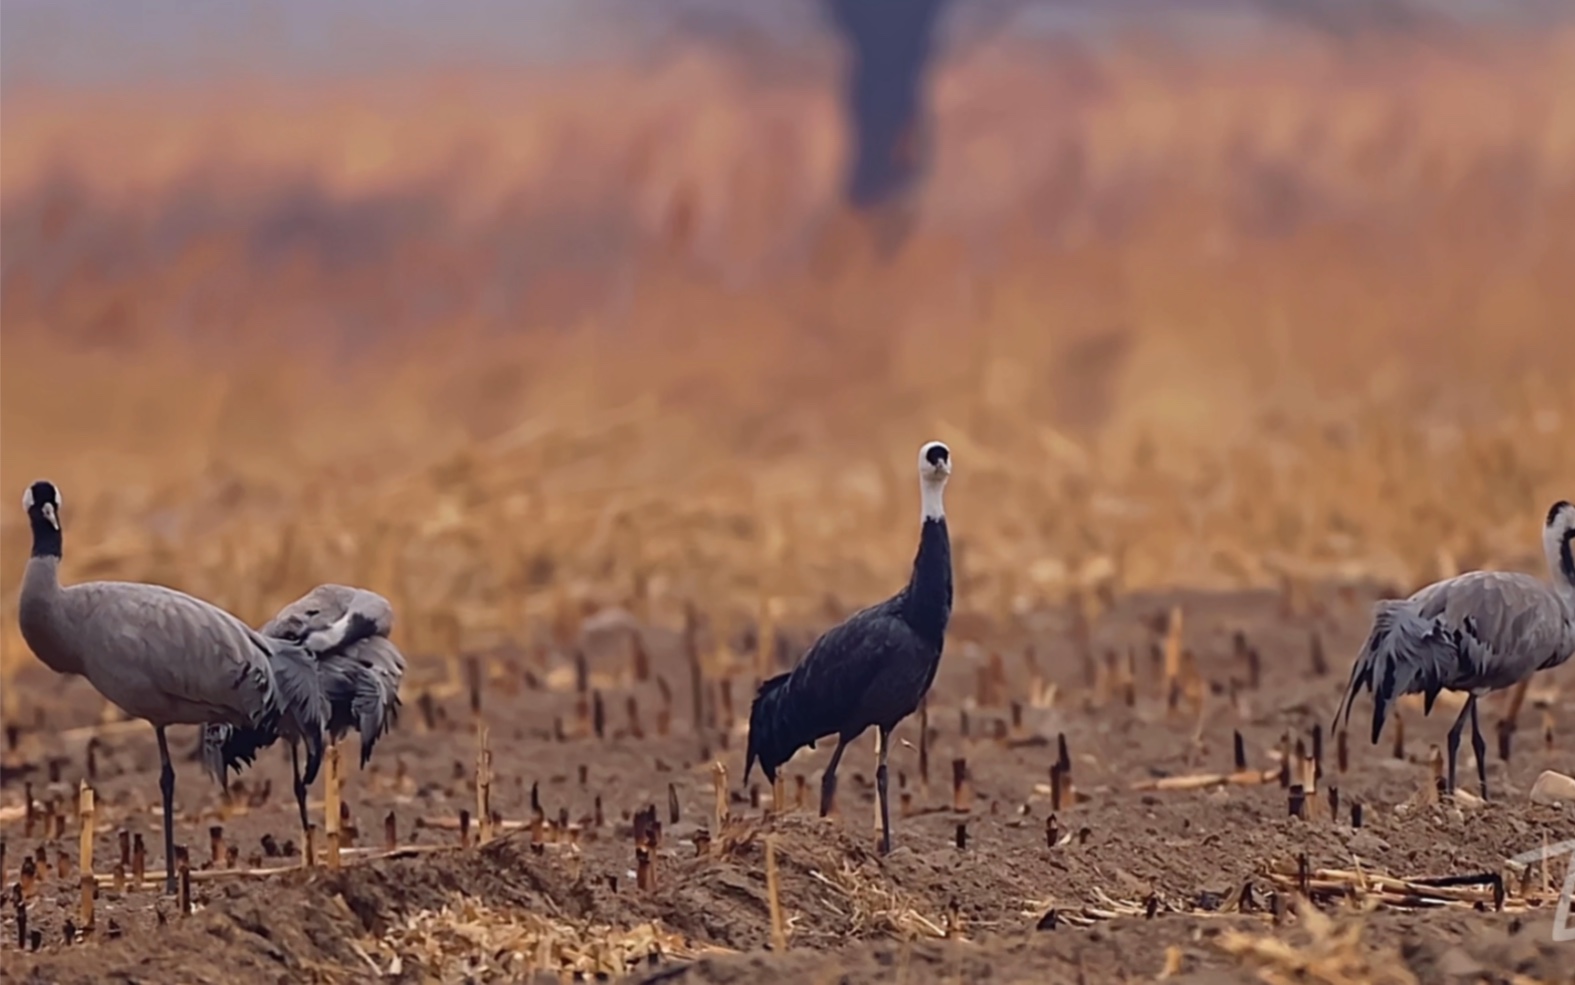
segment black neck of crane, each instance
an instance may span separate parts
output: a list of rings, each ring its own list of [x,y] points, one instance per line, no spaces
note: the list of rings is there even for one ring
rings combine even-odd
[[[953,600],[952,563],[949,537],[946,520],[926,518],[923,522],[919,547],[909,584],[904,593],[903,618],[923,639],[939,648],[943,642]]]
[[[33,536],[32,557],[58,558],[62,557],[62,531],[44,516],[41,508],[35,506],[29,513],[30,524]]]
[[[1575,528],[1564,534],[1559,546],[1558,556],[1560,571],[1564,577],[1571,585],[1575,585]]]

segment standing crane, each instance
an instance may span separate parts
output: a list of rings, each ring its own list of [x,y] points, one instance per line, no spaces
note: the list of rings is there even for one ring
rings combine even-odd
[[[246,730],[265,746],[276,739],[283,716],[301,723],[308,735],[321,736],[328,712],[315,684],[316,661],[298,645],[262,636],[232,614],[205,601],[165,586],[97,580],[63,587],[58,578],[63,550],[61,497],[54,483],[41,480],[30,485],[22,498],[34,539],[20,594],[19,623],[24,640],[41,662],[59,674],[84,676],[96,690],[131,717],[146,720],[154,727],[159,751],[167,893],[177,893],[173,825],[174,772],[165,731],[170,725],[219,723]],[[321,740],[308,740],[308,772],[315,776],[324,750]]]
[[[879,731],[879,748],[876,775],[882,831],[881,852],[888,853],[891,847],[887,763],[891,733],[900,721],[914,712],[929,691],[940,663],[953,597],[950,543],[942,495],[952,468],[949,448],[934,440],[921,447],[918,460],[922,510],[920,542],[908,584],[893,597],[856,613],[818,638],[791,671],[763,682],[752,703],[746,756],[745,783],[757,758],[768,780],[775,782],[777,770],[800,748],[835,734],[838,743],[822,778],[820,816],[830,813],[836,786],[836,772],[846,745],[874,725]]]
[[[1348,723],[1354,698],[1364,688],[1373,692],[1372,743],[1378,743],[1390,704],[1401,695],[1421,692],[1425,697],[1424,714],[1429,714],[1441,690],[1466,691],[1468,697],[1447,738],[1447,790],[1454,793],[1458,744],[1469,716],[1482,796],[1487,800],[1486,745],[1478,723],[1477,700],[1491,691],[1511,687],[1539,672],[1564,664],[1575,650],[1575,505],[1561,499],[1548,510],[1543,531],[1543,544],[1552,583],[1519,572],[1473,571],[1428,585],[1404,600],[1382,600],[1375,605],[1372,630],[1353,667],[1349,683],[1335,715],[1336,727]]]

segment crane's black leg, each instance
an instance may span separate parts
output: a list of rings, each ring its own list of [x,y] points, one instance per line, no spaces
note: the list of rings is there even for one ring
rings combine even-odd
[[[178,889],[175,872],[175,850],[173,824],[173,798],[175,777],[164,726],[155,726],[156,735],[161,762],[160,783],[162,802],[164,845],[166,868],[166,894],[177,895]]]
[[[820,817],[828,816],[833,805],[837,783],[836,774],[848,738],[839,735],[838,742],[832,757],[823,773],[820,809]]]
[[[1478,717],[1477,698],[1473,694],[1468,701],[1471,713],[1472,737],[1472,746],[1477,762],[1477,769],[1482,797],[1485,802],[1489,798],[1486,775],[1486,747],[1485,740],[1480,730]]]
[[[876,772],[877,788],[882,834],[881,855],[889,854],[891,847],[888,790],[888,770],[887,763],[889,748],[890,730],[883,727],[879,729],[880,745]]]
[[[307,787],[304,781],[299,762],[297,743],[292,740],[289,744],[291,757],[293,784],[293,791],[297,802],[302,831],[304,835],[309,825],[307,803]]]
[[[1474,696],[1470,696],[1451,728],[1447,736],[1446,771],[1446,793],[1452,796],[1456,788],[1456,765],[1458,748],[1467,718],[1471,716],[1474,709]]]

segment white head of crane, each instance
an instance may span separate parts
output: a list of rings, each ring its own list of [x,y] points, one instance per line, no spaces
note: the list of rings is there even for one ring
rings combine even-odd
[[[925,520],[944,520],[943,492],[952,468],[950,452],[947,445],[939,441],[931,441],[921,447],[918,458],[918,468],[920,480],[922,515]]]

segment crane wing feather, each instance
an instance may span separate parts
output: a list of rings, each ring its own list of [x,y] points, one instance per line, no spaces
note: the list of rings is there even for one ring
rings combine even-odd
[[[757,757],[769,777],[800,748],[826,736],[842,733],[859,717],[860,706],[869,700],[870,690],[883,671],[900,661],[903,649],[913,645],[913,631],[885,604],[865,609],[828,630],[813,643],[791,672],[764,682],[751,707],[749,745],[746,755],[746,775]]]
[[[1375,604],[1372,630],[1356,662],[1335,719],[1348,721],[1355,695],[1364,688],[1374,692],[1374,709],[1371,736],[1375,744],[1382,731],[1388,707],[1399,696],[1410,693],[1425,694],[1425,711],[1430,711],[1439,692],[1446,689],[1482,692],[1512,685],[1532,673],[1566,659],[1574,644],[1568,615],[1548,584],[1522,573],[1476,571],[1429,585],[1403,600],[1384,600]]]
[[[794,705],[803,707],[816,739],[836,731],[863,699],[867,690],[879,674],[908,642],[912,633],[900,619],[877,609],[866,610],[827,631],[811,647],[793,671],[786,686]]]
[[[102,688],[112,700],[139,693],[159,696],[165,703],[190,705],[193,711],[206,710],[210,720],[225,719],[240,725],[258,725],[277,712],[274,682],[269,667],[269,645],[241,620],[215,605],[176,590],[156,585],[120,582],[89,582],[64,589],[61,595],[68,617],[79,625],[84,647],[96,650],[104,665]]]
[[[405,661],[397,647],[383,637],[373,637],[352,644],[341,654],[323,659],[321,665],[328,683],[327,689],[332,711],[330,725],[336,735],[346,728],[356,728],[361,740],[361,764],[365,765],[377,740],[396,722],[400,703],[398,692],[405,669]]]
[[[1412,596],[1418,615],[1443,629],[1463,631],[1472,677],[1479,681],[1478,687],[1492,689],[1512,685],[1528,674],[1569,656],[1570,624],[1557,596],[1543,580],[1518,572],[1475,571],[1429,586]]]

